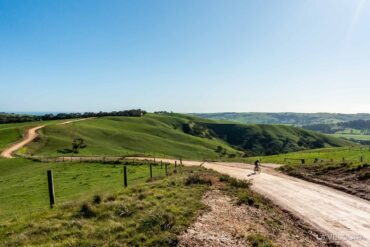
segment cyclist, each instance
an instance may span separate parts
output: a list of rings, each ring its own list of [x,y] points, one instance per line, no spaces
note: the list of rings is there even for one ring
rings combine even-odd
[[[254,173],[261,172],[260,163],[259,159],[258,161],[257,159],[254,164],[255,164],[254,170],[256,172]]]

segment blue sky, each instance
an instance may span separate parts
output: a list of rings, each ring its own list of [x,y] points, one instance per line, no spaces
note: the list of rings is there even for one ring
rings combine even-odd
[[[119,1],[67,0],[43,1],[0,0],[0,111],[91,111],[142,108],[149,111],[162,110],[181,112],[261,111],[276,112],[290,111],[301,112],[370,112],[370,0],[270,0],[242,0],[215,0]]]

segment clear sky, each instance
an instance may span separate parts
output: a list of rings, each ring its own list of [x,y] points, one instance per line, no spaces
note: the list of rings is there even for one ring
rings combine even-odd
[[[150,111],[163,110],[182,112],[260,111],[277,112],[287,111],[304,112],[370,112],[370,0],[208,0],[144,0],[106,0],[49,0],[0,0],[0,111],[104,111],[139,108]]]

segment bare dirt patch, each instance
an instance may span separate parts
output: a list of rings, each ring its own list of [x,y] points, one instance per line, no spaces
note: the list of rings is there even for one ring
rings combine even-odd
[[[316,241],[308,230],[297,226],[294,220],[281,211],[275,208],[268,210],[252,206],[242,205],[240,206],[236,205],[235,200],[220,190],[217,189],[207,192],[203,198],[203,202],[209,207],[209,210],[200,215],[190,228],[179,237],[180,241],[179,246],[185,247],[196,246],[206,246],[210,247],[233,246],[290,246],[294,247],[299,246],[325,246],[325,244]]]

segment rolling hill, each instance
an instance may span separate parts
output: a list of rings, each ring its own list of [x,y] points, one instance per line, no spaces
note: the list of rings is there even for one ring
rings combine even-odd
[[[177,114],[148,114],[142,117],[105,117],[64,125],[50,125],[42,129],[40,137],[20,152],[41,155],[59,155],[71,152],[72,140],[83,139],[85,148],[79,148],[79,155],[116,155],[140,153],[146,153],[150,155],[157,155],[164,154],[170,156],[196,159],[226,157],[236,157],[256,155],[283,153],[314,148],[346,146],[352,144],[351,142],[295,127],[278,125],[246,125],[229,122],[209,120],[187,115]]]
[[[328,113],[290,113],[286,112],[278,113],[255,113],[253,112],[245,113],[225,112],[223,113],[199,113],[194,115],[201,117],[210,119],[223,120],[227,120],[241,123],[262,124],[283,124],[299,126],[317,124],[330,124],[358,120],[370,120],[370,114],[363,113],[355,114]]]

